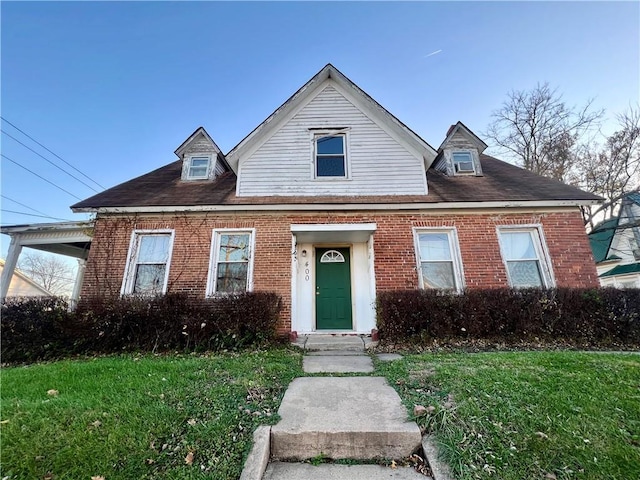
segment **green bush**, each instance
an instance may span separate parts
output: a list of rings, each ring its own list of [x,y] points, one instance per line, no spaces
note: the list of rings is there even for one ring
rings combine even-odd
[[[558,288],[554,289],[475,289],[458,294],[434,290],[410,290],[383,292],[378,295],[376,304],[378,328],[381,338],[391,341],[443,339],[449,340],[480,339],[511,343],[536,340],[553,341],[561,339],[580,344],[603,345],[640,345],[640,290]]]
[[[65,356],[70,354],[109,353],[125,351],[164,351],[169,350],[196,351],[243,348],[272,341],[276,338],[276,326],[281,308],[281,299],[277,294],[268,292],[250,292],[241,294],[199,300],[195,300],[183,294],[170,294],[153,298],[125,297],[81,302],[75,311],[69,313],[67,303],[58,298],[10,299],[3,303],[1,324],[2,332],[2,362],[34,361]]]

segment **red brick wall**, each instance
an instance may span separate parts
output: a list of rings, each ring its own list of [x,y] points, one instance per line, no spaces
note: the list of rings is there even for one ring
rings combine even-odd
[[[466,286],[470,288],[507,287],[507,279],[496,232],[497,226],[508,225],[541,224],[548,249],[557,286],[578,287],[598,287],[597,273],[578,209],[570,211],[520,214],[507,213],[465,214],[402,213],[398,212],[294,213],[289,214],[263,213],[226,214],[222,213],[176,214],[136,216],[99,216],[88,261],[82,293],[83,297],[103,295],[119,295],[132,231],[136,229],[175,229],[175,236],[169,278],[169,291],[185,292],[196,297],[205,296],[212,232],[213,228],[255,228],[254,289],[274,291],[283,297],[284,305],[280,332],[290,331],[291,285],[291,224],[318,223],[377,223],[374,242],[376,284],[378,291],[418,287],[413,235],[413,227],[456,227],[460,246]]]

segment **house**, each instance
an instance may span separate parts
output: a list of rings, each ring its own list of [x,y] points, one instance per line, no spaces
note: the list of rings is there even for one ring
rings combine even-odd
[[[38,284],[18,269],[14,269],[12,276],[11,276],[7,290],[6,297],[22,297],[45,296],[52,296],[53,294]],[[0,273],[4,270],[5,264],[5,260],[0,258]]]
[[[613,286],[619,288],[640,288],[640,193],[636,191],[627,194],[622,198],[620,210],[618,215],[602,222],[589,233],[589,238],[601,285],[606,286]]]
[[[97,216],[82,289],[82,297],[180,292],[199,298],[253,290],[275,291],[284,299],[279,333],[347,332],[368,333],[376,326],[375,301],[377,292],[397,289],[440,288],[460,291],[466,288],[512,287],[597,287],[597,273],[578,207],[599,202],[599,197],[524,170],[482,153],[488,146],[460,121],[449,129],[440,147],[434,148],[374,100],[329,63],[225,155],[204,128],[198,128],[175,150],[178,160],[71,206],[75,212],[91,212]]]

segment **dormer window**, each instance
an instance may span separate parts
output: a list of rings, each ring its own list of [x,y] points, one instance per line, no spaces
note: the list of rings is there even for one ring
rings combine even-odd
[[[187,176],[187,180],[195,180],[208,179],[211,165],[211,157],[207,156],[194,156],[189,158],[189,163]]]
[[[471,174],[476,174],[472,153],[469,151],[452,151],[452,158],[455,175]]]

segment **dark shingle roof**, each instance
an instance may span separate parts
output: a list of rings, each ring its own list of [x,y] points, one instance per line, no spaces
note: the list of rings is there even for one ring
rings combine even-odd
[[[589,234],[589,239],[595,262],[598,263],[607,260],[607,255],[609,251],[613,237],[614,237],[618,223],[619,217],[615,217],[610,219],[609,219],[602,222],[593,229]]]
[[[181,181],[182,162],[179,160],[146,174],[116,186],[75,204],[70,208],[79,210],[106,207],[187,206],[223,205],[300,204],[376,204],[474,202],[567,201],[587,201],[600,200],[600,197],[548,178],[542,177],[487,155],[481,155],[484,177],[462,176],[449,177],[433,169],[428,170],[427,178],[429,191],[428,195],[342,196],[294,196],[236,197],[236,175],[232,172],[225,173],[213,181]]]
[[[635,273],[640,273],[640,263],[632,263],[634,264],[619,265],[608,271],[600,275],[600,277],[607,277],[611,276],[628,274]]]

